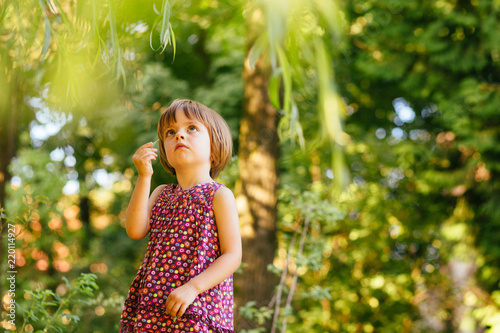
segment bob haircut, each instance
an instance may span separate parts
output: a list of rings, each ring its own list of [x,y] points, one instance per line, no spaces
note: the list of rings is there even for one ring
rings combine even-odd
[[[194,119],[202,123],[208,130],[210,141],[210,150],[211,163],[210,176],[215,179],[228,164],[232,154],[232,146],[233,146],[231,134],[228,126],[224,119],[216,112],[202,104],[188,99],[176,99],[170,105],[162,114],[158,123],[158,132],[160,159],[162,166],[168,171],[174,175],[176,174],[175,170],[169,163],[164,146],[165,135],[165,131],[172,123],[176,122],[175,116],[176,110],[181,109],[184,113],[189,119]]]

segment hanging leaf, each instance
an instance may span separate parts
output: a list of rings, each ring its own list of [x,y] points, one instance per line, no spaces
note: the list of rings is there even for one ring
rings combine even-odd
[[[156,8],[156,4],[154,2],[153,5],[153,9],[156,14],[161,16],[162,15],[160,11]]]
[[[281,110],[281,105],[279,95],[279,91],[282,74],[282,69],[281,67],[274,71],[269,81],[268,88],[268,93],[270,101],[276,109]]]
[[[159,48],[155,48],[153,45],[153,34],[155,29],[159,24],[160,20],[162,19],[160,15],[159,17],[156,18],[152,26],[152,28],[150,34],[150,46],[154,51],[158,51]]]
[[[265,49],[269,41],[268,35],[267,33],[263,33],[263,34],[259,36],[252,46],[252,47],[249,52],[248,59],[250,68],[253,70],[255,69],[255,65],[257,61],[258,60]]]
[[[173,28],[170,21],[171,11],[171,5],[168,0],[164,0],[161,12],[158,11],[155,4],[153,4],[153,9],[159,16],[155,20],[152,26],[150,37],[150,47],[155,51],[164,52],[168,45],[172,44],[173,48],[173,61],[175,60],[176,48],[176,42],[174,33]],[[157,49],[153,45],[153,37],[154,31],[158,28],[160,32],[160,45]]]
[[[42,63],[43,63],[48,52],[50,46],[51,36],[50,27],[50,23],[47,17],[44,15],[45,28],[44,41],[41,58]]]
[[[299,120],[299,110],[297,106],[293,101],[290,113],[290,128],[292,140],[296,138],[298,141],[301,148],[301,149],[305,149],[305,141],[301,124]]]
[[[285,53],[282,47],[276,44],[276,50],[277,48],[280,64],[283,70],[283,77],[284,95],[283,108],[286,112],[290,112],[291,99],[292,91],[292,81],[289,63]]]
[[[283,44],[286,33],[287,27],[288,7],[286,1],[270,1],[266,3],[266,10],[265,8],[266,16],[266,22],[269,42],[270,48],[269,52],[270,60],[273,71],[277,70],[277,51],[276,46]]]
[[[110,27],[111,37],[111,41],[113,53],[110,57],[111,64],[115,64],[116,78],[117,80],[122,74],[125,80],[124,70],[122,64],[121,53],[121,49],[118,37],[116,26],[116,22],[114,12],[111,2],[109,0],[108,7],[109,11],[108,12],[108,16]]]
[[[61,19],[63,24],[64,24],[64,27],[70,35],[72,34],[72,30],[71,29],[72,25],[69,20],[65,12],[62,8],[58,0],[48,0],[49,5],[51,9],[57,16],[57,17]]]
[[[171,40],[173,47],[173,56],[172,63],[174,62],[176,54],[176,41],[174,31],[172,26],[171,23],[169,23],[169,27],[171,36]]]

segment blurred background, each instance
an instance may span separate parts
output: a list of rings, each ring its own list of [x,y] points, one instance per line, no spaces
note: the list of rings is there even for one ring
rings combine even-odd
[[[231,163],[218,180],[233,190],[237,198],[244,248],[243,265],[235,275],[236,332],[500,332],[500,2],[496,0],[292,0],[284,1],[233,0],[149,1],[85,0],[0,0],[0,128],[1,288],[2,310],[0,325],[4,331],[77,332],[117,332],[124,299],[144,255],[148,239],[136,241],[127,237],[124,226],[126,208],[137,176],[131,157],[140,145],[157,140],[156,125],[162,111],[176,98],[194,99],[221,113],[231,128],[235,149]],[[8,279],[9,225],[15,225],[16,289],[13,297]],[[155,161],[152,187],[176,181]],[[10,323],[8,306],[14,298],[16,305],[15,326]]]

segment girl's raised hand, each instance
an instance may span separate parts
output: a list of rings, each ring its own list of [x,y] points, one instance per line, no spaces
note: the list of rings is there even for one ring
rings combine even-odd
[[[153,143],[149,142],[140,147],[133,156],[133,162],[139,174],[143,176],[151,176],[153,173],[152,160],[156,160],[157,156],[157,149],[153,147]]]

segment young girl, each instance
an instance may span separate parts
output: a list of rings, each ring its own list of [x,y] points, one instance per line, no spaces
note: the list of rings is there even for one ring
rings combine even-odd
[[[148,247],[142,264],[131,286],[122,315],[120,333],[171,332],[233,332],[233,288],[232,275],[241,263],[241,241],[238,218],[234,196],[230,190],[214,180],[229,162],[232,150],[232,141],[228,126],[221,116],[202,104],[188,100],[175,100],[163,114],[158,122],[159,153],[162,166],[177,177],[178,184],[159,185],[149,197],[151,177],[153,173],[151,161],[157,159],[157,149],[153,148],[153,143],[148,143],[140,147],[134,155],[133,160],[138,172],[138,178],[127,210],[126,221],[126,232],[132,239],[140,239],[149,233]]]

